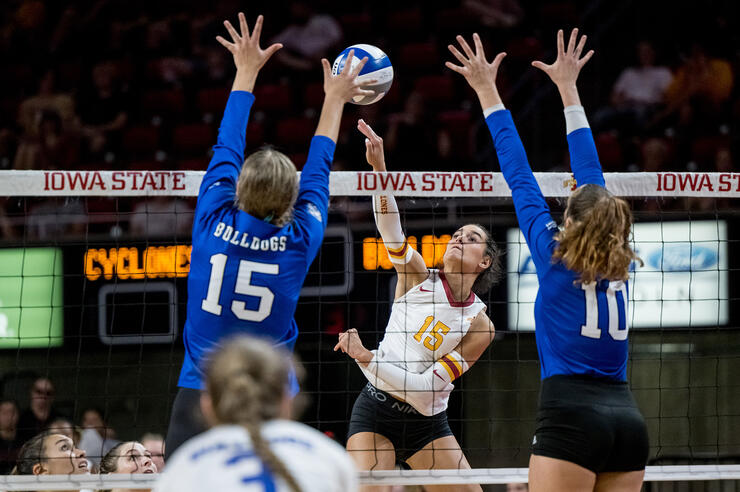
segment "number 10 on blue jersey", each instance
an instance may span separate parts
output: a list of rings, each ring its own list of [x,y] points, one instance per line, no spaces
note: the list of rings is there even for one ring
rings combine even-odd
[[[616,297],[618,293],[621,295],[623,304],[625,307],[624,312],[626,318],[628,300],[626,284],[621,281],[610,281],[605,292],[608,317],[608,331],[611,337],[617,341],[623,341],[627,339],[628,331],[628,320],[624,319],[624,329],[620,329],[619,324],[619,315],[620,311]],[[598,325],[599,314],[598,313],[598,300],[597,295],[602,293],[600,290],[597,294],[595,281],[585,284],[581,284],[581,289],[585,292],[586,310],[586,324],[581,326],[581,335],[587,337],[600,340],[602,332]]]

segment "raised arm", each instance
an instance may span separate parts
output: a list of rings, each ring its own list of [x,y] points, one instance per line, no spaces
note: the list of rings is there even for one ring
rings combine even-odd
[[[456,38],[463,52],[461,53],[453,44],[448,46],[449,50],[462,65],[456,65],[448,61],[445,66],[462,75],[477,94],[493,139],[502,173],[512,193],[512,197],[520,227],[529,246],[538,274],[542,275],[550,265],[554,232],[558,229],[550,214],[550,210],[530,168],[525,151],[509,111],[504,108],[496,84],[496,77],[499,66],[506,54],[500,52],[491,63],[487,62],[482,43],[478,34],[473,34],[475,52],[461,35]]]
[[[493,340],[495,335],[495,328],[485,312],[481,312],[471,324],[470,328],[459,344],[450,352],[443,355],[423,373],[410,372],[391,362],[378,362],[375,356],[375,351],[369,351],[363,345],[356,330],[352,329],[339,335],[339,341],[334,349],[343,351],[355,359],[361,369],[371,383],[382,390],[404,392],[405,400],[419,410],[426,409],[433,412],[434,394],[452,390],[451,383],[462,375],[477,361]]]
[[[400,215],[397,204],[393,195],[374,195],[372,199],[375,221],[389,255],[390,260],[399,276],[396,286],[395,298],[401,297],[409,290],[426,279],[428,275],[428,270],[422,256],[415,250],[409,246],[401,226]],[[383,139],[361,118],[358,122],[358,129],[366,138],[366,157],[368,164],[372,167],[374,172],[381,173],[387,172],[384,156]]]
[[[605,184],[594,141],[579,95],[576,83],[581,69],[595,53],[591,50],[581,57],[588,36],[584,35],[578,41],[578,29],[574,28],[571,33],[567,48],[564,47],[564,34],[562,29],[557,32],[557,58],[552,64],[548,65],[540,61],[533,61],[532,65],[546,73],[557,87],[563,103],[566,123],[566,130],[571,160],[571,167],[578,186],[589,183],[604,186]]]
[[[200,187],[198,206],[200,214],[208,214],[212,207],[225,203],[233,202],[238,176],[243,164],[247,122],[254,97],[252,93],[259,71],[269,58],[283,46],[279,44],[274,44],[263,50],[259,45],[263,21],[263,16],[259,14],[251,34],[244,14],[239,12],[240,32],[239,34],[227,19],[224,24],[231,37],[232,43],[220,36],[216,38],[232,55],[237,69],[232,89],[219,130],[217,142],[214,148],[214,153]],[[214,187],[215,182],[219,182],[220,186]],[[204,201],[208,205],[204,211]]]
[[[344,107],[346,103],[355,96],[372,94],[372,91],[361,89],[356,76],[367,61],[366,57],[353,66],[352,61],[355,52],[351,51],[344,68],[340,74],[333,76],[328,60],[322,59],[325,95],[316,131],[310,146],[307,160],[302,170],[298,195],[295,208],[296,227],[302,228],[311,259],[320,246],[328,218],[329,188],[329,177]]]

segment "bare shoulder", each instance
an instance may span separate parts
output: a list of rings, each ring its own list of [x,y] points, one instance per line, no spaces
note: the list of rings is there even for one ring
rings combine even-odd
[[[480,311],[476,317],[474,318],[468,331],[485,332],[494,332],[495,328],[493,323],[490,319],[486,313],[486,308]]]

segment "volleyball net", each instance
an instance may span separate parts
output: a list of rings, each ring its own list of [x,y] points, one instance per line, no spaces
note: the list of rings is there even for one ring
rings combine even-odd
[[[28,407],[30,385],[37,376],[49,376],[55,387],[54,409],[76,425],[87,408],[98,408],[120,440],[138,440],[146,432],[165,433],[183,354],[182,341],[191,246],[190,229],[202,171],[4,171],[0,178],[0,361],[3,396]],[[430,268],[439,262],[452,232],[466,222],[486,226],[504,252],[505,275],[483,298],[497,333],[495,341],[468,373],[455,382],[448,411],[450,425],[473,470],[364,471],[363,483],[384,484],[504,483],[525,481],[540,383],[533,310],[538,281],[515,217],[510,192],[500,173],[412,173],[332,172],[330,220],[322,248],[307,277],[295,315],[301,332],[295,349],[306,368],[303,421],[344,443],[351,409],[366,380],[353,361],[332,351],[339,332],[357,327],[366,346],[373,349],[382,337],[393,298],[395,274],[375,227],[369,197],[379,192],[396,195],[406,235]],[[649,490],[683,490],[676,482],[712,480],[698,489],[737,490],[740,473],[740,317],[737,244],[740,234],[740,173],[605,173],[607,188],[628,200],[634,212],[633,245],[645,264],[631,272],[629,382],[648,424],[651,444]],[[558,222],[576,182],[570,173],[534,173]],[[1,477],[1,490],[37,490],[57,490],[53,477]],[[128,477],[139,488],[147,488],[155,477]],[[125,480],[121,477],[67,477],[70,481]],[[135,485],[106,482],[105,489]],[[103,488],[96,482],[83,488]]]

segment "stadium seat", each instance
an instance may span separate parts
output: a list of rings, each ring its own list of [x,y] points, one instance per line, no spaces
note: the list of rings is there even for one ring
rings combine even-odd
[[[471,123],[471,117],[470,112],[463,110],[452,110],[439,113],[438,120],[440,127],[448,131],[455,139],[463,136],[467,139]]]
[[[714,170],[714,162],[716,158],[717,151],[721,148],[730,146],[730,139],[726,136],[718,135],[701,137],[694,139],[691,144],[691,159],[698,165],[700,170]]]
[[[205,158],[201,158],[197,159],[187,159],[178,161],[177,166],[179,170],[188,171],[206,171],[208,164],[208,160]]]
[[[288,146],[298,146],[303,145],[307,148],[315,130],[315,124],[312,119],[304,118],[287,118],[278,123],[276,131],[276,139],[278,144]]]
[[[320,109],[323,103],[324,95],[323,82],[316,82],[307,85],[304,94],[304,107],[309,108],[316,109]]]
[[[338,21],[345,33],[351,33],[354,38],[362,39],[371,34],[373,28],[372,23],[372,19],[370,15],[366,13],[348,13],[350,14],[345,14],[339,17]]]
[[[595,136],[595,141],[600,161],[604,169],[613,170],[621,169],[624,167],[623,152],[617,136],[611,132],[603,132]]]
[[[454,36],[463,32],[467,32],[479,26],[479,22],[463,8],[442,9],[436,13],[436,26],[435,31],[438,33],[444,33],[448,35],[445,38]]]
[[[294,164],[298,170],[302,169],[307,159],[307,152],[298,152],[296,153],[292,153],[288,155],[288,156]]]
[[[248,150],[253,149],[261,145],[265,142],[265,131],[264,127],[261,123],[254,121],[250,121],[248,124],[246,134],[246,143]]]
[[[508,42],[505,50],[509,58],[512,58],[521,61],[525,61],[528,63],[532,60],[543,58],[543,50],[542,45],[536,37],[532,36],[527,36],[513,39]],[[492,48],[487,50],[493,52]]]
[[[205,154],[210,147],[214,145],[215,141],[215,132],[212,126],[204,123],[188,124],[175,127],[173,131],[172,144],[172,152],[178,155],[188,155]]]
[[[431,106],[437,106],[454,100],[454,84],[450,77],[442,75],[431,75],[421,77],[416,80],[414,86],[415,91],[419,92],[424,97],[425,103]]]
[[[255,97],[255,109],[270,111],[289,111],[292,107],[292,96],[290,87],[288,85],[272,84],[267,85],[258,85],[255,89],[254,93]]]
[[[152,171],[164,169],[161,163],[154,160],[146,160],[144,161],[136,161],[131,163],[127,166],[128,170],[139,171]]]
[[[159,142],[160,132],[158,127],[147,125],[142,125],[129,128],[124,131],[122,140],[124,151],[130,154],[141,155],[154,153],[159,147]]]
[[[405,45],[400,48],[399,61],[404,70],[416,71],[429,69],[430,70],[438,71],[440,62],[436,46],[432,43],[424,42],[426,43],[410,43]]]
[[[422,30],[423,20],[420,8],[404,10],[389,13],[386,25],[386,30],[389,36],[397,40],[404,40],[419,39]]]
[[[202,114],[204,118],[207,116],[216,117],[223,113],[230,91],[228,88],[211,88],[200,90],[196,96],[196,109]]]
[[[160,90],[150,90],[144,93],[141,102],[141,111],[144,116],[157,116],[165,118],[171,118],[179,116],[184,113],[185,99],[182,89],[162,89]]]

